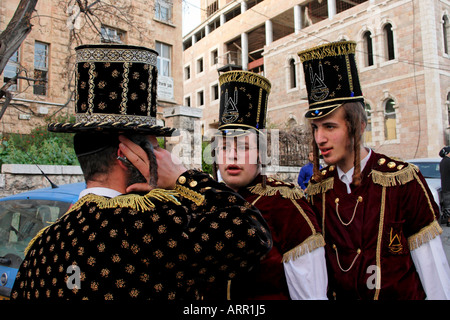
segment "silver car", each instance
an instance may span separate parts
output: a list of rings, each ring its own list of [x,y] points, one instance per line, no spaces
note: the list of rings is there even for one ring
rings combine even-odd
[[[439,169],[441,158],[420,158],[416,159],[411,159],[406,161],[419,167],[420,171],[424,177],[431,191],[435,201],[438,205],[441,211],[441,182],[440,169]]]

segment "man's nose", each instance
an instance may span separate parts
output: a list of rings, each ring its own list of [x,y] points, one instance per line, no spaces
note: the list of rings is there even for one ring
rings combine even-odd
[[[315,129],[314,136],[315,140],[318,145],[325,143],[327,140],[327,138],[325,133],[323,129],[319,127]]]

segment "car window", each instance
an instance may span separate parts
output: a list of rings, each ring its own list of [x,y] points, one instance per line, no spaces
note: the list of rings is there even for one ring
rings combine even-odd
[[[417,166],[418,166],[422,174],[425,178],[433,178],[440,179],[440,177],[439,162],[416,162],[418,163],[412,162]]]
[[[22,200],[9,200],[0,202],[0,258],[8,254],[13,254],[18,256],[23,259],[24,257],[24,251],[31,239],[43,228],[49,225],[55,221],[69,209],[71,203],[51,200],[35,200],[26,199]]]

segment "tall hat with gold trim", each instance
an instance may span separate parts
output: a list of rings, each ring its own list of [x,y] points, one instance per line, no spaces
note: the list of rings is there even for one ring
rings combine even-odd
[[[76,97],[75,101],[76,123],[51,123],[48,127],[48,131],[59,132],[69,132],[73,133],[82,132],[133,132],[161,136],[170,136],[175,129],[156,125],[157,52],[145,47],[125,45],[96,44],[94,45],[82,45],[76,48]]]
[[[264,77],[251,72],[239,70],[240,71],[231,71],[224,73],[219,77],[220,91],[219,130],[223,132],[240,132],[252,129],[258,132],[265,128],[268,103],[268,99],[271,87],[270,81]]]
[[[355,53],[356,43],[351,41],[340,41],[318,46],[298,53],[304,68],[304,73],[308,96],[309,109],[304,116],[309,119],[315,119],[323,117],[329,114],[343,104],[349,102],[359,102],[364,103],[364,99],[361,90],[355,58]]]

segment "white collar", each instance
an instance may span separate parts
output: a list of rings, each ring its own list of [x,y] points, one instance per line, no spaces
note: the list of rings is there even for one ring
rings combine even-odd
[[[351,190],[350,185],[352,181],[353,171],[354,173],[354,167],[352,167],[349,171],[345,173],[337,165],[337,171],[339,179],[345,184],[346,184],[347,189],[347,193],[351,193]],[[367,149],[369,150],[368,154],[365,158],[361,160],[360,164],[361,168],[361,172],[363,171],[371,155],[372,151],[371,149]]]
[[[116,190],[108,188],[100,187],[91,187],[93,188],[88,188],[81,191],[79,197],[79,199],[88,194],[93,194],[105,197],[113,198],[117,196],[123,194]]]

